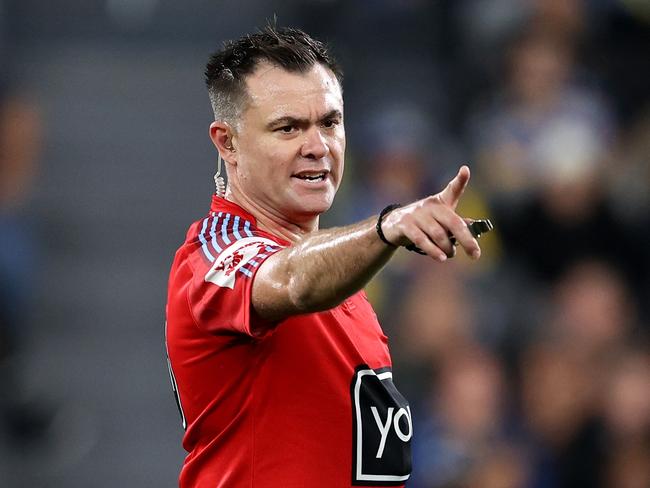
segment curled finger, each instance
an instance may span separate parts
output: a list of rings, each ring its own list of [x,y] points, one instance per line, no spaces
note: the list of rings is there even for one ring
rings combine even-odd
[[[441,262],[445,261],[449,255],[435,244],[427,234],[417,227],[413,227],[408,233],[407,235],[411,243],[410,245],[406,245],[407,249],[427,255]]]

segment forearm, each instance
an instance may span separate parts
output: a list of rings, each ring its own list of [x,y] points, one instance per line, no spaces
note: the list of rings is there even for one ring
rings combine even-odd
[[[259,277],[264,283],[254,287],[254,301],[258,313],[267,318],[276,318],[301,313],[313,312],[332,308],[363,287],[386,263],[397,249],[379,240],[375,227],[377,217],[373,217],[359,223],[348,226],[319,231],[309,235],[293,246],[282,251],[269,259],[258,273],[264,275],[256,277],[256,286]],[[273,296],[265,287],[269,285],[278,292]]]
[[[470,176],[469,169],[464,165],[443,191],[405,206],[394,209],[384,215],[381,224],[384,243],[376,231],[377,216],[354,225],[317,232],[308,236],[293,246],[271,256],[260,266],[253,284],[253,306],[261,317],[271,320],[280,320],[290,315],[318,311],[333,307],[364,286],[390,258],[398,246],[413,244],[432,259],[442,261],[455,255],[455,243],[459,244],[474,260],[480,258],[480,247],[464,221],[454,210]],[[454,236],[455,242],[450,241],[450,236]]]
[[[298,302],[308,310],[331,308],[366,285],[371,278],[383,267],[393,254],[396,248],[381,242],[375,230],[376,216],[359,223],[349,226],[321,231],[306,238],[290,250],[287,262],[290,279],[289,287],[295,291]]]

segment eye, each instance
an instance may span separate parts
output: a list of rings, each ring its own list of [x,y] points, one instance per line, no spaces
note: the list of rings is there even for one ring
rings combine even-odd
[[[328,119],[324,121],[323,120],[322,126],[328,129],[331,129],[336,127],[341,122],[337,119]]]
[[[292,134],[296,129],[297,128],[293,125],[287,125],[279,127],[274,131],[284,134]]]

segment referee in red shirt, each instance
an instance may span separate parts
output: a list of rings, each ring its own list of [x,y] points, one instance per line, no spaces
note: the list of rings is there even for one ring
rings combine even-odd
[[[185,431],[182,444],[188,452],[179,477],[181,488],[333,488],[359,486],[405,486],[411,471],[410,443],[414,433],[409,405],[394,384],[387,340],[362,288],[401,246],[416,247],[435,261],[444,261],[455,254],[452,234],[468,255],[478,259],[481,249],[462,218],[454,210],[470,176],[465,166],[442,192],[404,206],[389,205],[380,215],[347,227],[319,230],[319,215],[330,208],[343,175],[345,142],[344,117],[340,70],[321,42],[296,29],[270,27],[230,43],[211,57],[204,72],[216,120],[209,126],[211,138],[226,166],[228,187],[219,182],[208,213],[189,228],[186,239],[175,255],[169,281],[166,338],[170,374]]]

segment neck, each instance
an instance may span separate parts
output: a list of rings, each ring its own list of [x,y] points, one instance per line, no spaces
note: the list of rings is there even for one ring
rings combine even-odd
[[[242,193],[228,186],[225,196],[225,199],[238,205],[251,214],[256,220],[258,228],[293,243],[300,241],[305,235],[318,230],[319,218],[318,216],[299,222],[293,222],[280,213],[269,209],[259,205]]]

